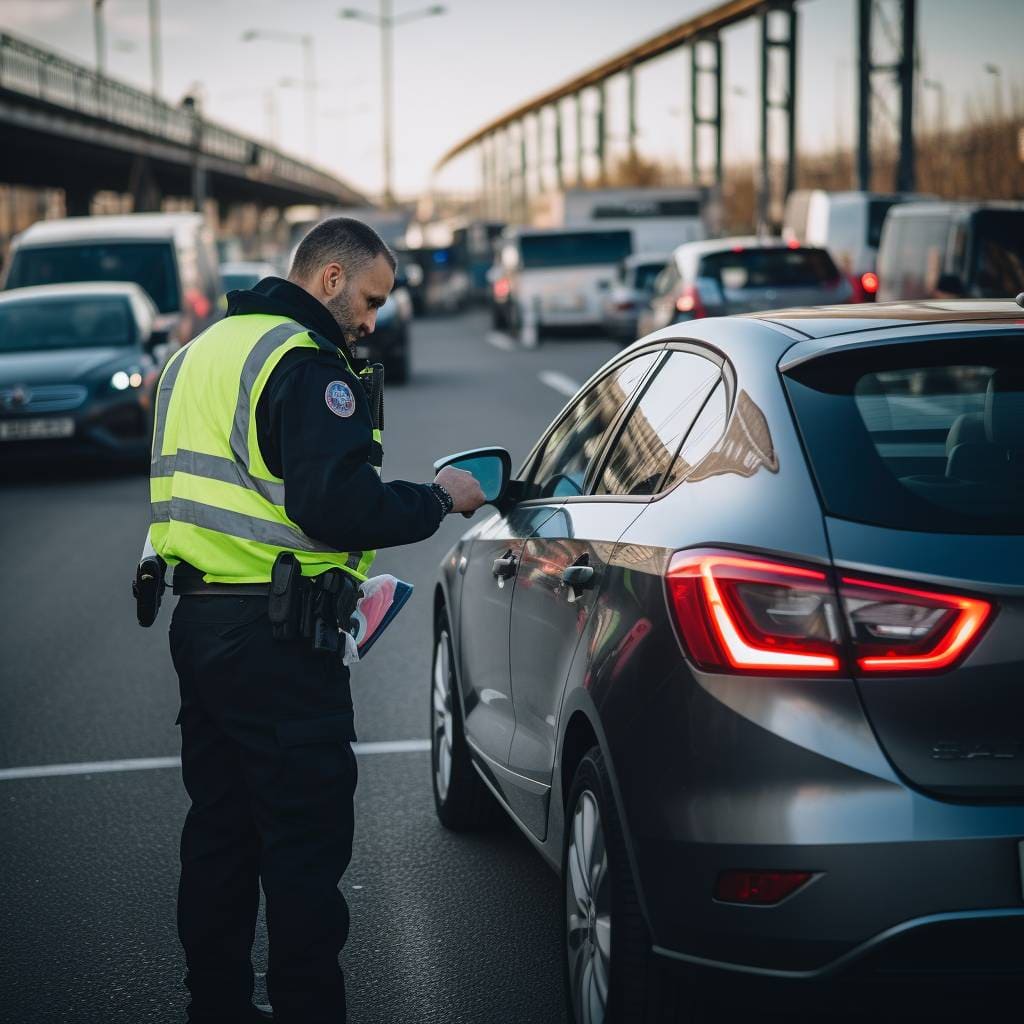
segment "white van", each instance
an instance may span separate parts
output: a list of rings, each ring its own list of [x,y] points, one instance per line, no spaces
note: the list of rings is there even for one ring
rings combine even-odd
[[[882,301],[961,297],[978,298],[1012,298],[1024,289],[1024,203],[1009,201],[909,203],[894,211],[887,220],[882,236],[878,259],[879,297]]]
[[[852,191],[834,192],[816,189],[793,191],[787,199],[784,215],[783,236],[786,240],[828,249],[839,269],[850,276],[859,292],[858,301],[874,301],[878,289],[877,254],[884,221],[890,209],[899,204],[931,197],[910,193],[883,193]]]
[[[525,228],[507,229],[500,243],[492,285],[494,326],[515,332],[540,335],[545,329],[555,327],[600,327],[603,317],[603,300],[614,279],[618,265],[632,252],[633,244],[630,230],[585,226],[568,228],[541,229]]]

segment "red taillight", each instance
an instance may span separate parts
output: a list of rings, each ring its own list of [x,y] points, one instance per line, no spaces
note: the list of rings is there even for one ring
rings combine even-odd
[[[621,301],[613,304],[613,310],[620,312],[628,312],[634,310],[636,307],[636,303],[629,301]]]
[[[836,601],[825,572],[726,552],[702,551],[676,553],[667,573],[668,588],[684,642],[692,658],[703,667],[723,671],[835,674],[840,670],[840,639]]]
[[[787,247],[792,250],[796,250],[801,248],[801,242],[795,238],[787,241]]]
[[[840,595],[858,666],[862,672],[880,673],[937,671],[951,667],[973,646],[991,615],[994,606],[983,600],[845,577],[840,583]]]
[[[837,593],[831,577],[826,571],[728,551],[698,550],[674,554],[666,578],[669,600],[686,652],[699,667],[714,671],[745,674],[798,673],[835,676],[847,670],[861,674],[924,673],[947,670],[960,661],[976,643],[994,611],[993,603],[978,598],[916,589],[887,583],[843,576]],[[846,623],[846,638],[840,628],[840,614]]]
[[[503,277],[495,280],[493,287],[493,293],[496,299],[504,299],[508,297],[511,288],[509,279]]]
[[[760,871],[728,870],[721,873],[716,881],[715,898],[720,901],[759,905],[766,905],[778,903],[804,885],[813,877],[813,873],[806,871]]]
[[[860,276],[860,286],[865,295],[874,295],[878,292],[879,282],[878,276],[872,272],[866,272]]]
[[[676,309],[679,313],[690,314],[692,319],[707,317],[707,312],[701,301],[697,288],[693,285],[686,285],[674,304]]]
[[[193,315],[201,319],[205,319],[210,314],[212,306],[208,298],[201,292],[197,289],[188,289],[185,295],[186,301]]]

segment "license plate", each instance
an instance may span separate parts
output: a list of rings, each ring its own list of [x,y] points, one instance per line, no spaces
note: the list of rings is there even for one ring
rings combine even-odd
[[[74,420],[69,417],[58,417],[0,421],[0,441],[66,438],[73,436],[75,428]]]
[[[549,309],[554,312],[581,312],[585,307],[585,301],[583,297],[579,295],[555,295],[549,297],[547,304]]]

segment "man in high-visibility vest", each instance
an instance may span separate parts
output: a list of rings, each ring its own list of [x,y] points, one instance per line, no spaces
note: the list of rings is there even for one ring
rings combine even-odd
[[[382,403],[379,373],[354,357],[354,342],[369,332],[394,283],[395,259],[374,230],[355,220],[334,217],[315,227],[297,247],[288,279],[264,278],[253,290],[230,293],[228,315],[172,357],[158,386],[151,471],[152,545],[174,569],[174,591],[181,595],[171,623],[170,646],[180,685],[183,778],[192,803],[182,833],[177,927],[186,956],[190,1022],[228,1024],[269,1018],[254,1005],[251,950],[263,883],[270,947],[267,987],[275,1019],[283,1024],[341,1024],[345,1018],[344,982],[337,958],[348,932],[350,914],[337,885],[351,857],[356,766],[349,675],[339,656],[315,650],[312,640],[272,624],[271,569],[283,551],[292,561],[295,606],[317,599],[322,580],[365,579],[376,548],[410,543],[432,536],[447,513],[474,511],[484,500],[475,478],[449,466],[430,484],[381,481]]]

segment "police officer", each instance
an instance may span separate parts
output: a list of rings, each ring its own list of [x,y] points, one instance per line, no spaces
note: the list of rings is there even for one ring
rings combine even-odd
[[[350,744],[355,738],[348,670],[302,635],[276,639],[268,615],[268,581],[280,553],[293,555],[306,589],[339,570],[356,580],[365,578],[376,548],[410,543],[432,536],[447,513],[474,510],[484,502],[480,486],[468,473],[446,467],[430,485],[380,479],[383,419],[379,372],[354,358],[353,343],[371,331],[394,282],[395,258],[371,227],[349,218],[332,218],[315,227],[297,247],[288,279],[264,278],[253,290],[231,293],[227,315],[170,359],[158,387],[151,474],[152,544],[174,571],[174,591],[181,595],[171,622],[170,647],[180,684],[183,777],[191,802],[182,833],[178,925],[187,965],[188,1021],[224,1024],[268,1019],[252,1002],[254,983],[251,953],[262,882],[270,946],[267,985],[276,1020],[284,1024],[341,1024],[345,1019],[345,991],[337,957],[349,931],[349,914],[338,884],[351,856],[356,763]]]

